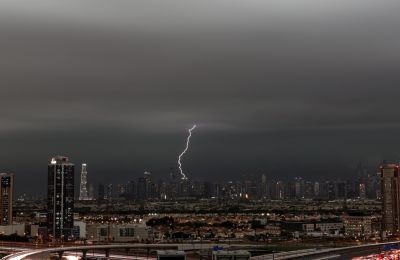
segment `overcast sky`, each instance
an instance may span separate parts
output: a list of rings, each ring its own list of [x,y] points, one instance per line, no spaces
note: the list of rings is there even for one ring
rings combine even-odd
[[[149,171],[159,178],[167,177],[170,167],[177,167],[176,157],[184,148],[187,131],[194,123],[198,125],[193,134],[192,145],[183,160],[184,170],[190,179],[238,179],[245,175],[266,173],[269,179],[302,177],[317,179],[349,178],[359,160],[376,167],[384,159],[395,161],[400,160],[400,108],[400,21],[398,1],[298,0],[197,0],[128,0],[106,1],[0,0],[0,171],[15,172],[18,192],[45,194],[48,158],[57,154],[68,155],[76,165],[87,161],[90,181],[122,183],[138,177],[145,171]]]

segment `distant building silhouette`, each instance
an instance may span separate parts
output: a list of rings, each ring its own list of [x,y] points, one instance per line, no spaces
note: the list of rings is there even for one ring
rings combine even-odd
[[[107,186],[107,190],[104,198],[110,201],[112,200],[114,196],[113,197],[114,193],[114,185],[111,183],[110,182]]]
[[[87,164],[85,163],[82,164],[81,172],[80,187],[79,200],[89,200],[87,186]]]
[[[105,188],[104,184],[101,184],[101,182],[98,186],[98,193],[97,200],[100,201],[104,200],[105,198]]]
[[[142,177],[140,177],[139,179],[138,177],[137,188],[137,194],[136,198],[139,200],[143,200],[147,199],[147,182],[146,178]]]

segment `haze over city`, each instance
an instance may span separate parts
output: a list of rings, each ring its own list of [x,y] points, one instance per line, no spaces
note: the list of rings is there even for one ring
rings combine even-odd
[[[400,259],[400,112],[398,108],[400,75],[400,2],[368,0],[63,0],[0,0],[0,260],[264,260],[341,259],[345,260]]]
[[[0,5],[0,69],[1,86],[0,91],[0,162],[3,171],[16,173],[16,192],[44,194],[48,159],[56,154],[66,155],[75,163],[88,162],[89,177],[94,181],[121,182],[136,178],[148,170],[158,178],[167,178],[171,167],[177,168],[177,157],[184,147],[188,128],[197,123],[191,146],[183,162],[185,171],[190,179],[237,179],[245,175],[262,175],[291,179],[298,176],[314,179],[330,179],[350,177],[360,160],[374,170],[384,160],[397,162],[400,158],[398,133],[399,57],[399,3],[389,2],[383,5],[375,1],[199,1],[188,4],[184,1],[122,1],[114,2],[74,1],[65,3],[42,1],[2,1]]]

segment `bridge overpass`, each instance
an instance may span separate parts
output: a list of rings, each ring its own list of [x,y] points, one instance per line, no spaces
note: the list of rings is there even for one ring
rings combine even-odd
[[[84,259],[86,259],[88,255],[88,252],[103,252],[103,257],[110,257],[112,250],[126,253],[126,256],[131,250],[138,249],[147,250],[147,252],[158,250],[167,250],[192,251],[206,249],[210,249],[215,246],[226,248],[231,248],[233,247],[237,249],[256,248],[263,247],[260,245],[250,245],[242,244],[238,245],[232,244],[233,245],[225,244],[206,244],[197,243],[193,244],[123,244],[101,245],[96,245],[74,246],[51,248],[19,250],[20,251],[4,257],[0,260],[21,260],[25,258],[34,259],[35,256],[50,254],[57,254],[60,260],[65,253],[78,252],[80,256]]]
[[[218,244],[197,244],[126,244],[96,245],[74,246],[51,248],[37,249],[17,248],[7,248],[16,253],[3,257],[1,260],[17,260],[41,258],[41,256],[49,254],[57,254],[60,260],[63,255],[75,252],[84,259],[88,257],[88,252],[96,252],[97,256],[101,251],[103,257],[111,257],[110,251],[125,252],[128,256],[129,251],[137,249],[147,250],[147,252],[158,250],[166,250],[170,249],[174,250],[187,251],[207,249],[217,246],[225,248],[229,248],[233,247],[248,250],[249,248],[264,247],[261,245],[248,245],[244,244],[240,245]],[[270,260],[291,259],[295,260],[300,259],[320,260],[325,259],[348,259],[352,257],[374,253],[381,252],[384,246],[391,245],[399,245],[400,241],[393,241],[395,242],[378,243],[338,248],[316,249],[307,249],[263,255],[251,257],[251,260]]]
[[[354,246],[336,248],[318,249],[308,249],[285,252],[282,252],[270,254],[251,257],[250,260],[277,260],[290,259],[294,260],[301,259],[313,260],[334,259],[350,259],[353,257],[367,255],[374,253],[383,251],[384,246],[393,245],[400,245],[400,241],[393,241],[395,242],[390,242],[369,244]]]

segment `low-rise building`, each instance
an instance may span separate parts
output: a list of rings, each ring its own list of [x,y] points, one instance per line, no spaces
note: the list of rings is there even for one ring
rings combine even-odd
[[[282,228],[287,231],[295,231],[309,233],[307,232],[312,232],[315,230],[315,226],[314,223],[299,221],[283,221],[282,224]]]
[[[318,222],[315,222],[315,229],[316,231],[320,231],[325,234],[336,233],[340,232],[343,228],[344,226],[343,222],[339,220],[322,220]]]
[[[9,235],[16,234],[20,236],[24,236],[26,234],[25,231],[25,224],[13,224],[11,225],[0,225],[0,234],[3,235]]]
[[[339,233],[342,233],[343,226],[343,222],[335,219],[335,220],[310,221],[282,221],[282,229],[291,232],[299,232],[300,234],[314,236],[333,235],[339,235]]]
[[[343,217],[343,221],[344,225],[345,233],[346,236],[368,238],[372,236],[372,222],[373,216],[370,215],[366,215],[360,212],[361,213],[352,213]]]
[[[265,228],[265,233],[271,236],[280,236],[281,234],[281,227],[276,225],[266,225]]]
[[[86,223],[84,221],[74,220],[74,235],[75,239],[83,239],[87,237],[86,231],[87,227]]]
[[[29,230],[30,236],[33,237],[39,237],[46,238],[47,236],[47,226],[36,224],[31,224],[28,230]]]
[[[152,237],[152,229],[144,225],[128,224],[88,224],[87,227],[87,236],[86,234],[87,239],[95,241],[109,241],[122,242],[137,241],[149,239]]]

